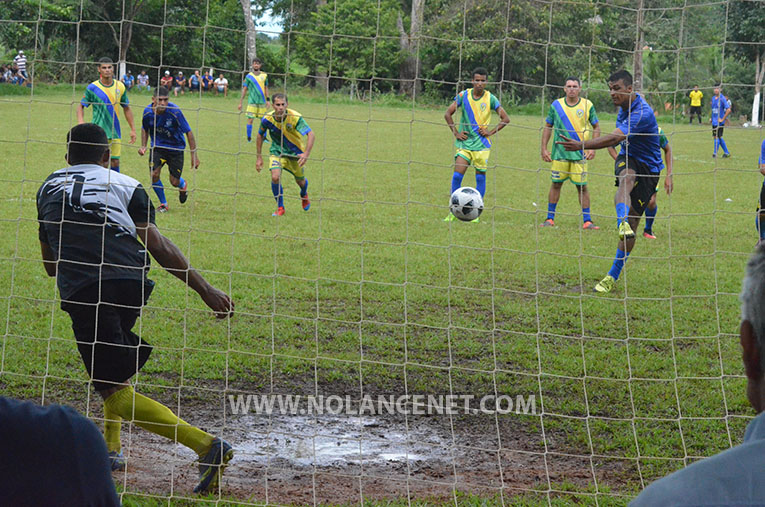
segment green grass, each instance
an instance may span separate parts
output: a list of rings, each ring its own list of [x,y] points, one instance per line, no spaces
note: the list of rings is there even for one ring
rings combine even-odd
[[[714,162],[709,126],[662,123],[675,151],[675,191],[670,198],[661,191],[655,241],[639,239],[622,277],[609,297],[596,296],[591,288],[608,271],[615,249],[612,163],[603,150],[589,167],[592,210],[601,230],[583,232],[574,188],[564,186],[554,229],[538,229],[546,214],[549,169],[539,158],[541,116],[511,115],[512,123],[493,140],[485,211],[480,224],[444,223],[453,159],[452,139],[443,123],[443,108],[407,108],[395,103],[363,103],[296,93],[289,104],[305,116],[318,138],[306,170],[313,204],[309,214],[300,209],[296,184],[285,180],[287,215],[274,220],[268,173],[255,173],[255,146],[244,139],[245,117],[236,113],[237,97],[173,97],[183,109],[200,144],[201,169],[183,173],[194,193],[184,207],[169,190],[171,212],[157,217],[159,227],[213,283],[232,294],[238,314],[230,321],[215,321],[195,294],[155,266],[151,276],[159,284],[141,321],[141,332],[157,349],[137,379],[148,392],[178,385],[244,389],[252,392],[312,390],[316,382],[326,394],[361,381],[365,392],[408,392],[449,392],[450,387],[479,394],[507,391],[538,396],[538,416],[520,420],[533,440],[528,449],[626,461],[639,468],[620,485],[600,482],[552,500],[594,502],[592,493],[636,494],[642,477],[647,483],[682,465],[684,458],[710,455],[740,441],[751,409],[745,399],[737,335],[739,312],[737,297],[745,264],[756,238],[752,218],[762,179],[755,168],[762,132],[730,128],[725,134],[734,158]],[[55,283],[43,275],[37,239],[35,192],[48,173],[63,166],[65,132],[75,123],[80,87],[36,87],[34,95],[13,95],[0,88],[0,145],[4,154],[0,221],[0,321],[5,324],[0,347],[0,386],[7,396],[81,404],[86,395],[85,377],[65,313],[59,311]],[[148,161],[137,156],[136,146],[124,146],[121,170],[149,186]],[[137,120],[150,96],[130,94]],[[548,502],[544,493],[517,497],[518,502]],[[612,116],[602,113],[604,132],[613,129]],[[470,505],[494,504],[496,499],[470,498]]]

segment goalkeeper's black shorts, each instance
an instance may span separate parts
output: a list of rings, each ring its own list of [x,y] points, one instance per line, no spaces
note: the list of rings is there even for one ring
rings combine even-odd
[[[138,280],[103,280],[81,289],[70,300],[61,302],[61,308],[70,315],[73,329],[79,352],[96,390],[101,391],[122,383],[134,376],[146,362],[153,348],[132,331],[134,325],[153,288],[153,282],[149,281],[145,284]]]

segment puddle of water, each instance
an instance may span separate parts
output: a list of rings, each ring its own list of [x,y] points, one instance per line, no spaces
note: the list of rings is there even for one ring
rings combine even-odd
[[[407,428],[403,423],[369,417],[339,416],[277,416],[246,415],[238,418],[231,425],[237,457],[266,466],[276,463],[300,467],[328,467],[362,463],[366,466],[399,463],[429,461],[452,462],[452,455],[449,449],[452,440],[446,435],[440,435],[432,429]]]

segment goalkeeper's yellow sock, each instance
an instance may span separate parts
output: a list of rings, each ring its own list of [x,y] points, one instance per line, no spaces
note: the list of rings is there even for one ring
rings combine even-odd
[[[134,391],[133,387],[126,387],[114,393],[105,400],[105,405],[112,411],[127,421],[132,421],[139,426],[147,430],[178,442],[192,449],[201,457],[209,451],[214,437],[198,428],[192,426],[178,417],[167,407]]]
[[[104,436],[108,452],[115,452],[119,453],[121,450],[120,434],[122,417],[113,410],[110,405],[105,402],[104,405]]]

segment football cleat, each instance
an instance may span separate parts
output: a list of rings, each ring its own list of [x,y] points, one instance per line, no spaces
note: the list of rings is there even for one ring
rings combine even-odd
[[[615,280],[612,276],[608,275],[595,285],[594,290],[600,293],[609,293],[613,288],[615,284]]]
[[[273,214],[272,212],[272,216],[283,216],[285,213],[285,208],[283,207],[278,207],[276,211]]]
[[[200,458],[199,463],[199,484],[193,489],[194,493],[202,493],[214,490],[217,486],[221,476],[227,464],[232,458],[234,453],[231,445],[218,437],[214,438],[210,449],[204,457]]]
[[[112,471],[122,471],[126,469],[126,464],[122,452],[112,451],[108,453],[110,465]]]
[[[587,221],[583,223],[582,229],[587,230],[599,230],[600,228],[591,221]]]
[[[554,220],[549,218],[540,224],[540,227],[555,227]]]
[[[724,153],[722,156],[722,158],[729,158],[731,157],[730,153]]]
[[[161,203],[157,208],[157,212],[162,213],[164,213],[168,211],[169,209],[168,205],[165,203]]]
[[[470,223],[480,223],[480,217],[478,217],[470,221]]]
[[[304,211],[308,211],[310,208],[311,204],[307,194],[305,196],[301,197],[301,201]]]
[[[644,230],[643,235],[644,238],[649,239],[656,239],[656,236],[652,234],[652,231],[650,230]]]
[[[451,213],[448,214],[446,218],[443,219],[444,222],[451,222],[457,220],[456,216],[455,216]]]
[[[185,203],[187,201],[188,197],[187,187],[188,185],[186,181],[184,181],[184,185],[183,187],[179,189],[179,200],[181,204]]]
[[[631,228],[627,220],[624,220],[619,226],[618,230],[619,238],[622,240],[631,239],[635,237],[634,231]]]

